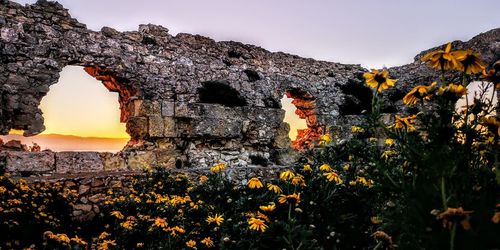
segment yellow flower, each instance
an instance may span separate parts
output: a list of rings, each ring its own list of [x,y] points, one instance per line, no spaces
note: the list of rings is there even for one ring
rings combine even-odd
[[[210,247],[209,248],[214,246],[214,243],[212,239],[210,238],[212,237],[208,237],[204,238],[201,242],[201,243],[206,245],[206,247]]]
[[[357,126],[352,126],[351,129],[352,133],[362,133],[364,132],[364,128]]]
[[[216,214],[213,216],[208,216],[208,218],[206,220],[209,224],[214,223],[218,225],[216,226],[220,226],[224,220],[223,216],[221,215]]]
[[[116,246],[116,244],[115,240],[104,240],[104,241],[98,244],[98,248],[96,249],[101,250],[108,250],[110,246]]]
[[[281,204],[288,202],[293,202],[297,205],[301,202],[300,193],[294,193],[290,195],[280,195],[278,199],[278,202]]]
[[[0,194],[2,194],[6,192],[7,190],[4,186],[0,186]]]
[[[248,187],[251,189],[259,189],[263,187],[263,185],[261,181],[256,177],[252,178],[248,181]]]
[[[300,185],[304,187],[305,186],[306,186],[304,178],[305,177],[304,176],[300,175],[300,174],[292,178],[291,183],[294,185]]]
[[[388,158],[396,154],[396,152],[391,150],[386,150],[388,151],[384,151],[381,156],[383,158],[386,160],[390,159]]]
[[[325,164],[321,165],[319,169],[321,170],[319,171],[328,172],[332,171],[332,169],[329,164]]]
[[[281,194],[282,193],[282,189],[278,186],[274,184],[268,183],[267,186],[269,191],[272,191],[277,194]]]
[[[394,144],[394,140],[390,138],[388,138],[385,140],[385,144],[389,146],[395,145]]]
[[[168,224],[165,219],[161,218],[160,219],[159,217],[155,219],[154,224],[156,226],[162,228],[166,228]]]
[[[414,131],[415,129],[415,128],[412,123],[415,118],[416,120],[416,115],[412,115],[405,117],[399,117],[397,114],[395,117],[395,123],[389,127],[397,130],[404,129],[408,132]]]
[[[123,219],[124,217],[124,215],[119,211],[113,211],[112,210],[111,215],[117,218],[118,219]]]
[[[102,232],[99,236],[98,239],[101,240],[102,240],[110,236],[110,234],[106,232]]]
[[[268,205],[259,206],[260,209],[264,212],[271,212],[275,210],[276,206],[274,203],[272,203]]]
[[[337,173],[332,171],[332,172],[325,173],[323,174],[327,179],[330,182],[334,182],[339,185],[343,183],[343,181]]]
[[[290,180],[294,177],[295,177],[295,173],[289,170],[287,170],[280,173],[280,179],[285,181]]]
[[[226,167],[224,163],[219,163],[217,164],[210,169],[211,172],[213,173],[217,173],[225,169],[225,167]]]
[[[442,220],[443,226],[444,227],[446,227],[451,228],[454,223],[460,223],[462,226],[464,230],[469,230],[470,228],[469,218],[472,211],[466,211],[461,207],[456,208],[448,207],[447,210],[437,215],[437,219]]]
[[[256,218],[251,218],[248,220],[249,228],[252,230],[264,232],[266,231],[268,227],[265,223],[264,220]]]
[[[344,172],[345,171],[348,171],[350,169],[350,165],[349,164],[345,164],[343,167]]]
[[[332,140],[331,136],[329,134],[325,134],[321,136],[319,141],[319,145],[321,146],[325,146],[329,144]]]
[[[374,216],[370,218],[370,220],[373,224],[378,225],[376,224],[380,224],[382,223],[382,219],[381,218],[377,216]]]
[[[437,83],[438,82],[433,82],[430,86],[420,85],[417,86],[412,89],[403,99],[403,103],[406,105],[411,106],[416,104],[420,101],[422,102],[430,100],[432,95],[430,92],[436,87]]]
[[[380,92],[380,91],[390,88],[388,87],[393,87],[397,80],[391,79],[389,77],[389,72],[386,70],[382,70],[384,71],[380,72],[377,70],[372,70],[372,72],[367,72],[362,75],[365,79],[368,86]]]
[[[312,172],[313,171],[310,164],[304,164],[303,169],[304,172]]]
[[[450,42],[446,46],[445,50],[441,50],[430,52],[423,56],[421,60],[425,62],[429,62],[430,66],[437,69],[444,70],[449,70],[460,69],[460,64],[457,60],[455,52],[451,52],[451,48],[452,46]]]
[[[190,240],[185,243],[187,247],[194,248],[195,248],[196,244],[196,241],[192,240]]]
[[[497,118],[493,116],[489,116],[491,117],[484,118],[480,121],[482,125],[487,127],[489,131],[493,133],[493,134],[497,133],[499,137],[500,135],[500,119]]]
[[[119,224],[123,227],[123,228],[128,230],[132,230],[133,226],[135,225],[135,221],[131,220],[128,220],[122,223]]]
[[[461,84],[457,84],[451,83],[444,87],[440,87],[438,91],[438,95],[444,96],[443,95],[451,97],[460,97],[466,94],[467,93],[467,89],[463,86]]]
[[[199,181],[203,183],[207,181],[208,179],[209,178],[205,175],[201,175],[199,178]]]
[[[357,182],[355,181],[349,181],[349,185],[351,186],[355,186]]]
[[[459,69],[467,74],[475,74],[483,72],[486,68],[482,60],[481,59],[481,55],[470,50],[466,50],[464,51],[459,51],[453,52],[456,59],[456,60],[460,62]]]
[[[182,228],[178,226],[173,226],[175,227],[171,227],[164,229],[164,231],[169,232],[170,232],[172,236],[177,236],[177,233],[182,234],[186,233],[184,232],[186,231]]]
[[[365,186],[369,187],[373,186],[373,180],[368,180],[364,177],[362,177],[358,176],[357,178],[356,176],[356,182],[359,183],[363,184]]]
[[[85,245],[89,244],[82,239],[77,236],[76,236],[72,238],[71,237],[71,241],[76,243],[78,245],[87,246]]]

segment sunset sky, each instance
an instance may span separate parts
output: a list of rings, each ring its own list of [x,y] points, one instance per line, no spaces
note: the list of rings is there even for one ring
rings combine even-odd
[[[121,31],[136,30],[141,23],[159,24],[169,28],[172,34],[183,32],[205,35],[217,40],[234,40],[257,45],[272,51],[282,51],[317,59],[347,63],[356,63],[368,68],[399,65],[411,62],[416,54],[423,50],[455,39],[468,40],[477,34],[500,26],[500,0],[477,0],[473,1],[459,0],[367,0],[345,1],[259,0],[249,1],[227,0],[197,1],[192,0],[174,1],[159,0],[139,1],[109,0],[88,0],[84,1],[62,0],[63,4],[73,16],[93,30],[99,30],[104,26],[109,26]],[[44,113],[47,129],[44,133],[70,134],[84,136],[123,138],[127,136],[124,125],[119,123],[117,93],[110,93],[100,84],[78,67],[66,67],[61,74],[60,83],[51,86],[48,96],[44,97],[40,106]],[[286,110],[293,112],[293,107],[287,100]],[[22,4],[36,2],[22,0]]]

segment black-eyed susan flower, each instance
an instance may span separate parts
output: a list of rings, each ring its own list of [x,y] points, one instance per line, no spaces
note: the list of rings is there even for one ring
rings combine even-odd
[[[123,219],[124,217],[124,215],[119,211],[113,211],[112,210],[111,215],[117,218],[118,219]]]
[[[482,125],[487,127],[490,132],[499,136],[500,136],[500,119],[497,119],[499,118],[492,116],[488,116],[490,117],[484,118],[480,121]]]
[[[259,206],[259,209],[263,211],[264,212],[271,212],[275,210],[276,206],[274,203],[272,203],[268,205]]]
[[[367,72],[362,75],[365,79],[367,85],[373,89],[375,89],[380,92],[381,91],[390,88],[388,87],[393,87],[397,80],[396,80],[389,78],[389,72],[386,70],[381,71],[381,72],[377,70],[372,70],[371,72]]]
[[[330,172],[322,174],[324,175],[329,182],[334,182],[339,185],[343,183],[343,181],[337,173],[333,171]]]
[[[464,50],[466,51],[461,50],[463,51],[457,51],[453,52],[454,55],[457,61],[460,62],[459,67],[459,69],[463,71],[467,74],[475,74],[483,72],[486,68],[483,62],[479,53],[474,52],[470,50]]]
[[[161,228],[166,228],[168,224],[165,219],[157,217],[158,218],[155,218],[154,222],[154,226]]]
[[[385,144],[389,146],[395,145],[394,144],[394,140],[390,138],[388,138],[385,140]]]
[[[285,181],[290,180],[294,177],[295,177],[295,173],[289,170],[287,170],[280,173],[280,179]]]
[[[206,220],[209,224],[212,224],[213,223],[217,225],[218,226],[220,226],[224,220],[223,216],[221,215],[216,214],[213,216],[208,216]]]
[[[186,242],[185,245],[190,248],[195,248],[196,246],[196,241],[192,240],[190,240]]]
[[[414,131],[415,129],[415,127],[413,125],[414,119],[416,119],[416,115],[412,115],[405,117],[401,117],[397,115],[396,114],[394,124],[389,127],[389,128],[397,130],[405,130],[408,132]]]
[[[201,175],[199,178],[199,181],[203,183],[207,181],[208,179],[209,178],[205,175]]]
[[[328,172],[332,171],[332,169],[329,164],[322,164],[319,169],[321,170],[319,171]]]
[[[403,102],[404,104],[410,106],[417,104],[419,101],[423,103],[424,102],[430,100],[432,96],[432,90],[436,87],[437,83],[438,82],[433,82],[431,85],[427,86],[423,85],[419,85],[415,87],[405,96],[404,95]]]
[[[331,136],[329,134],[325,134],[321,136],[319,140],[319,145],[321,146],[325,146],[329,144],[332,140]]]
[[[380,231],[380,230],[373,233],[372,236],[375,240],[383,242],[391,249],[393,248],[393,242],[392,237],[388,235],[388,234],[383,231]]]
[[[294,193],[290,195],[280,195],[278,198],[278,202],[281,204],[288,202],[291,203],[295,203],[295,205],[297,205],[301,202],[300,193]]]
[[[443,226],[444,227],[450,229],[454,223],[460,223],[462,226],[464,230],[466,230],[470,229],[469,217],[472,212],[473,211],[465,211],[462,207],[454,208],[449,207],[447,210],[439,214],[437,217],[438,220],[442,220]]]
[[[304,178],[305,177],[299,174],[292,178],[291,183],[294,185],[306,186]]]
[[[442,87],[440,87],[438,91],[438,95],[444,96],[453,99],[460,97],[466,94],[467,93],[467,89],[463,86],[464,85],[451,83],[446,86]]]
[[[251,178],[248,182],[248,187],[251,189],[259,189],[263,187],[263,185],[261,181],[256,177]]]
[[[354,133],[362,133],[364,132],[364,128],[357,126],[352,126],[351,128],[351,132]]]
[[[273,192],[277,194],[281,194],[282,193],[282,189],[277,185],[269,183],[267,185],[268,190]]]
[[[225,165],[224,163],[219,163],[217,164],[211,168],[210,169],[211,172],[213,173],[217,173],[224,170],[226,166]]]
[[[304,172],[309,172],[309,173],[313,171],[310,164],[304,164],[303,169]]]
[[[212,239],[210,238],[212,237],[205,237],[204,239],[200,241],[203,244],[207,247],[209,248],[214,247],[214,243]]]
[[[78,245],[85,246],[88,244],[87,242],[77,236],[74,237],[70,239],[71,241],[72,242],[73,242]]]
[[[257,218],[256,218],[253,217],[248,220],[249,228],[252,230],[264,232],[267,230],[268,226],[266,225],[264,220]]]
[[[451,51],[452,46],[451,43],[448,43],[445,48],[444,50],[439,50],[431,52],[428,53],[421,58],[421,60],[425,62],[429,62],[430,66],[437,69],[442,70],[459,70],[460,68],[460,64],[457,59],[455,54]]]

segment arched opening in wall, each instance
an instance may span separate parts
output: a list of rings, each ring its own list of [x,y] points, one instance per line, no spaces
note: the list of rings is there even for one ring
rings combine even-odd
[[[316,105],[314,96],[305,91],[298,89],[291,89],[286,91],[281,101],[282,106],[285,111],[285,117],[284,122],[290,123],[290,129],[289,136],[292,141],[292,148],[300,150],[310,149],[323,133],[323,128],[318,123],[315,110]]]
[[[122,93],[114,86],[109,77],[105,79],[98,73],[99,69],[94,67],[90,68],[85,68],[78,66],[65,66],[61,72],[58,82],[52,85],[48,93],[42,100],[40,106],[43,114],[46,130],[39,135],[31,137],[24,137],[18,133],[14,132],[10,135],[4,137],[3,141],[15,139],[29,145],[33,142],[40,145],[41,149],[49,149],[55,151],[87,151],[116,152],[121,150],[127,143],[130,137],[126,132],[125,124],[126,118],[120,106],[123,100]]]
[[[246,100],[242,97],[239,91],[230,86],[228,82],[224,81],[208,81],[202,83],[202,87],[198,88],[198,91],[200,103],[204,103],[219,104],[229,107],[246,106],[247,104]]]

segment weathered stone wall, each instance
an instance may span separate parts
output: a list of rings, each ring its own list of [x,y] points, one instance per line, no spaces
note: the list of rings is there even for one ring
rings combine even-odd
[[[7,134],[10,129],[23,129],[27,137],[44,131],[43,116],[38,106],[52,84],[56,83],[63,67],[69,65],[83,66],[88,73],[100,81],[111,91],[118,92],[121,111],[121,121],[127,123],[127,130],[132,139],[123,151],[116,155],[92,153],[56,153],[42,152],[32,156],[27,153],[3,153],[6,166],[61,172],[79,170],[106,170],[111,164],[119,169],[132,169],[154,165],[170,167],[207,167],[217,162],[224,162],[236,167],[244,167],[254,164],[267,165],[286,164],[289,159],[290,142],[288,138],[288,125],[283,122],[284,114],[279,101],[285,93],[295,98],[299,114],[307,120],[308,130],[303,132],[305,138],[293,144],[307,147],[322,133],[332,133],[343,137],[353,123],[357,122],[362,111],[370,108],[371,91],[363,85],[362,74],[367,70],[359,66],[313,60],[283,53],[272,53],[259,47],[233,42],[218,42],[202,36],[186,34],[170,35],[167,28],[149,24],[140,26],[138,31],[122,32],[106,27],[99,32],[91,31],[72,17],[60,4],[44,1],[25,6],[5,0],[0,1],[0,134]],[[388,91],[389,104],[384,112],[395,112],[403,108],[399,104],[404,93],[414,85],[428,83],[434,73],[417,60],[411,64],[390,69],[391,74],[400,79],[397,88]],[[456,41],[455,45],[480,50],[490,65],[500,58],[500,30],[496,29],[477,37],[466,43]],[[35,165],[23,163],[39,159]]]

